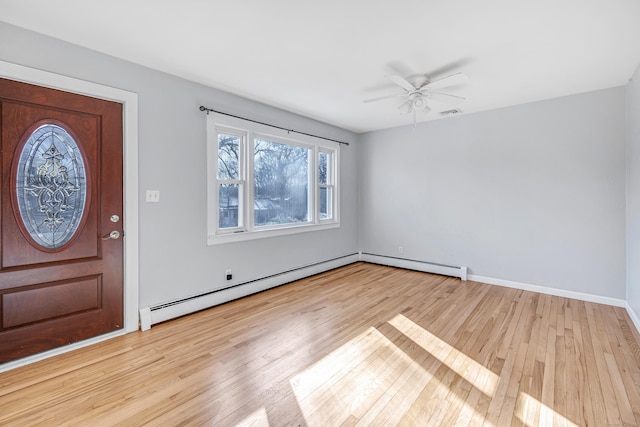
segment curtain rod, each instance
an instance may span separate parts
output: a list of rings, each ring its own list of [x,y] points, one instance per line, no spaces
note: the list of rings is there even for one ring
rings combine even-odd
[[[344,145],[349,146],[349,143],[337,140],[303,132],[297,131],[293,129],[289,129],[275,125],[270,124],[258,121],[235,115],[227,113],[222,112],[202,106],[200,106],[199,109],[201,111],[206,111],[208,115],[211,112],[228,116],[240,119],[259,124],[275,128],[286,131],[317,138],[334,142]]]

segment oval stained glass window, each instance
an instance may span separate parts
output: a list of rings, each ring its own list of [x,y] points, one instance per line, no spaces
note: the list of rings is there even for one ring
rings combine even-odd
[[[49,250],[62,247],[72,239],[79,227],[85,210],[87,197],[87,182],[85,162],[76,142],[69,132],[57,124],[47,123],[36,128],[28,137],[20,154],[17,167],[16,193],[20,215],[27,232],[36,243]]]

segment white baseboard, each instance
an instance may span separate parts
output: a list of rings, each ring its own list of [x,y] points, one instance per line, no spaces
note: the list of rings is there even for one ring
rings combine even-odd
[[[384,265],[418,271],[461,278],[461,280],[467,280],[467,267],[461,266],[452,266],[435,263],[407,259],[367,253],[360,253],[360,260],[366,262]]]
[[[624,308],[627,307],[627,303],[624,299],[620,299],[585,293],[529,284],[470,274],[468,280],[489,284],[512,288],[568,298],[597,303]]]
[[[143,332],[151,328],[151,316],[150,307],[147,306],[139,309],[139,318],[140,328]]]
[[[359,254],[353,254],[318,263],[243,284],[174,302],[170,302],[140,309],[140,317],[143,330],[149,329],[151,325],[172,319],[243,297],[294,281],[353,263],[359,262]]]
[[[636,329],[636,331],[640,333],[640,319],[633,309],[632,308],[627,302],[625,307],[627,312],[631,319]]]
[[[467,267],[457,267],[399,258],[365,253],[361,253],[360,257],[361,261],[426,272],[436,274],[459,277],[463,280],[468,280],[522,290],[563,297],[602,304],[630,309],[627,304],[626,300],[579,292],[560,289],[525,283],[493,278],[479,275],[467,274]],[[631,317],[640,332],[640,320],[634,313]]]

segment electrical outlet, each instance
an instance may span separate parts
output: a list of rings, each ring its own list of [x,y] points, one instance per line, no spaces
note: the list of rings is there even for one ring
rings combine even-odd
[[[146,202],[151,203],[159,203],[160,201],[160,191],[158,190],[146,190]]]
[[[403,253],[403,247],[401,246],[399,246],[398,249],[399,254],[402,255]]]
[[[232,280],[233,276],[232,275],[232,270],[228,269],[227,271],[226,269],[225,276],[226,274],[226,279],[227,281]]]

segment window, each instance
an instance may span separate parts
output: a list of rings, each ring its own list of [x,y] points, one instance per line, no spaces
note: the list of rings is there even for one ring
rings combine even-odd
[[[319,203],[319,214],[321,219],[325,220],[329,220],[333,218],[333,197],[334,191],[332,166],[333,166],[332,152],[320,151],[318,159],[318,173]]]
[[[220,213],[218,223],[220,229],[234,230],[239,229],[243,226],[243,219],[242,215],[243,209],[242,197],[244,193],[244,181],[240,178],[245,174],[241,170],[241,163],[240,158],[244,145],[244,136],[240,134],[233,134],[231,131],[217,134],[217,188],[219,212]]]
[[[338,199],[338,144],[303,135],[294,138],[285,131],[218,114],[209,114],[208,119],[208,193],[208,243],[213,244],[339,227]]]

